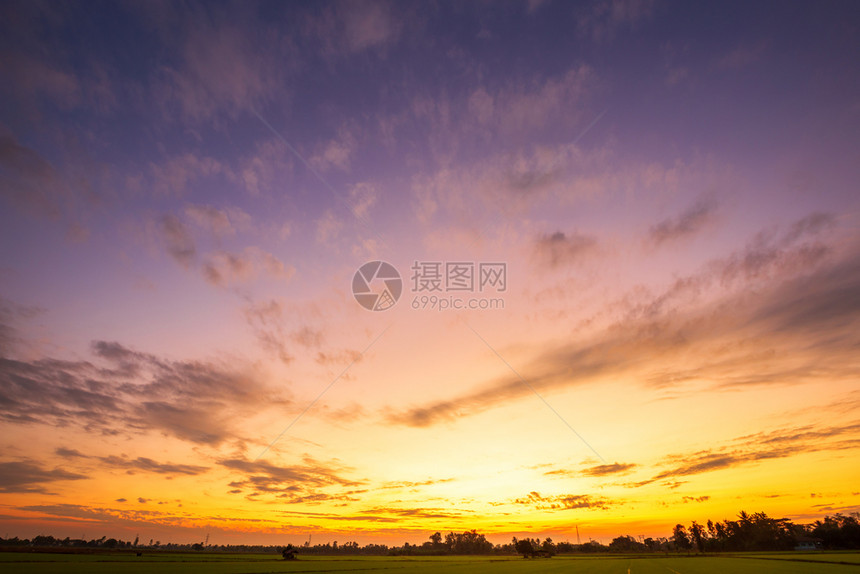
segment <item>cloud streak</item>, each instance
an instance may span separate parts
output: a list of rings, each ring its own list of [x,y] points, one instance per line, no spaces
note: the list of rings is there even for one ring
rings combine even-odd
[[[758,235],[741,251],[706,264],[701,273],[677,280],[666,291],[629,311],[625,319],[582,343],[560,345],[537,356],[520,371],[536,389],[588,384],[609,376],[632,375],[647,385],[659,388],[682,385],[692,379],[708,381],[715,387],[800,383],[828,373],[845,373],[843,366],[856,365],[854,349],[859,339],[853,327],[860,318],[860,249],[852,249],[832,259],[821,257],[831,250],[815,238],[829,218],[813,215],[792,225],[787,233],[775,237]],[[417,427],[428,426],[483,411],[529,393],[518,378],[506,376],[484,384],[469,393],[386,415],[391,423]],[[725,351],[723,341],[757,339],[759,348],[776,348],[792,354],[793,362],[775,363],[767,355]],[[681,304],[685,296],[697,294],[715,285],[735,287],[735,291],[712,302],[695,305]],[[693,370],[666,371],[666,359],[695,351],[701,359]],[[743,287],[756,284],[756,295],[745,292]],[[821,365],[821,353],[826,353],[829,365]]]
[[[49,469],[31,461],[9,461],[0,463],[0,492],[7,493],[30,493],[53,494],[47,490],[48,486],[60,482],[81,480],[89,477],[84,475],[64,470],[60,468]]]

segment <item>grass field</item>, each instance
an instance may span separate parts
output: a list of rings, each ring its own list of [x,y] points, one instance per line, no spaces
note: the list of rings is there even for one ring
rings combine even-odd
[[[797,574],[860,573],[860,553],[762,553],[725,556],[557,556],[550,559],[526,560],[514,557],[336,557],[302,556],[297,561],[283,561],[276,555],[198,553],[150,553],[140,557],[126,553],[77,554],[0,552],[0,571],[26,574],[57,573],[189,573],[244,574],[292,572],[390,572],[447,573],[466,572],[507,574],[580,572],[587,574],[698,574],[734,573],[739,574]]]

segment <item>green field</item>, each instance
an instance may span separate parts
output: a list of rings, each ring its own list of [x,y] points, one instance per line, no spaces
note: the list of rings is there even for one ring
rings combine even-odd
[[[548,559],[526,560],[514,557],[345,557],[300,556],[297,561],[285,561],[274,555],[199,553],[150,553],[140,557],[126,553],[73,554],[0,552],[0,571],[26,574],[31,573],[167,573],[254,574],[288,572],[452,572],[498,573],[502,574],[574,572],[593,574],[708,574],[724,573],[753,574],[759,573],[796,574],[860,573],[860,553],[762,553],[725,556],[558,556]]]

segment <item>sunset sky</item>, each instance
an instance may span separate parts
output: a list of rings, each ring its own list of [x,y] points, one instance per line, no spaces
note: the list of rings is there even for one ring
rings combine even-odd
[[[532,1],[528,2],[4,2],[0,8],[0,536],[114,537],[216,543],[419,542],[435,531],[478,529],[496,543],[524,533],[561,540],[608,540],[620,534],[668,536],[674,523],[732,518],[742,509],[803,521],[860,510],[860,17],[856,2]],[[388,310],[365,310],[352,294],[356,269],[370,261],[388,261],[403,278],[400,299]],[[475,269],[472,290],[456,291],[446,272],[449,263]],[[504,269],[504,283],[482,283],[479,268]],[[435,264],[443,272],[439,291],[421,290]],[[491,308],[438,310],[431,295],[451,304]]]

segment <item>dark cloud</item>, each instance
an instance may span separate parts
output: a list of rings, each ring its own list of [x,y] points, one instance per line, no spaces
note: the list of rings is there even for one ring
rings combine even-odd
[[[826,377],[832,380],[857,370],[856,351],[860,340],[860,249],[854,248],[837,257],[827,245],[819,242],[817,236],[826,226],[827,216],[814,215],[793,225],[787,233],[760,234],[738,253],[707,263],[701,272],[676,281],[664,292],[627,309],[622,321],[584,341],[548,349],[518,369],[530,384],[526,385],[516,375],[502,376],[461,395],[385,415],[390,422],[418,427],[427,426],[473,414],[531,393],[530,385],[538,389],[591,383],[603,377],[624,375],[637,377],[643,384],[658,388],[683,386],[687,380],[708,381],[714,387],[796,383]],[[700,304],[697,293],[715,286],[734,287],[724,298]],[[700,356],[699,365],[685,370],[672,369],[672,357]],[[775,360],[780,355],[791,357],[791,361]]]
[[[703,199],[675,218],[666,219],[653,226],[649,233],[649,239],[656,245],[669,241],[684,239],[696,234],[713,221],[717,210],[716,202]]]
[[[7,493],[35,493],[52,494],[46,490],[46,486],[61,481],[79,480],[89,478],[84,475],[71,472],[58,468],[48,469],[28,461],[15,461],[11,462],[0,462],[0,492]]]
[[[223,422],[213,417],[205,404],[200,408],[164,401],[144,401],[141,406],[142,412],[151,425],[157,428],[170,429],[170,433],[181,439],[200,444],[217,444],[226,439]]]
[[[657,480],[666,478],[693,475],[734,466],[755,460],[746,455],[722,454],[714,454],[708,453],[698,455],[690,462],[667,471],[659,473],[655,478]],[[775,454],[768,458],[776,458]]]
[[[74,420],[86,427],[100,427],[104,421],[116,420],[118,412],[123,411],[123,402],[107,384],[98,380],[99,370],[88,362],[45,359],[29,362],[0,358],[0,418],[12,422],[46,422],[64,425]]]
[[[98,461],[107,466],[117,468],[126,469],[130,474],[136,471],[172,475],[198,475],[208,470],[206,467],[194,465],[167,463],[160,463],[145,457],[138,457],[134,459],[130,459],[124,456],[109,456],[105,457],[97,457]]]
[[[95,341],[91,343],[92,352],[97,356],[107,360],[113,364],[117,374],[125,378],[133,377],[139,374],[141,365],[154,359],[154,357],[133,351],[116,342],[99,341]]]
[[[252,496],[264,494],[277,494],[285,502],[316,503],[336,497],[319,490],[328,487],[352,487],[359,486],[365,482],[344,478],[341,474],[350,470],[338,464],[332,463],[325,464],[306,456],[302,464],[279,466],[263,461],[252,461],[236,458],[219,460],[218,464],[243,475],[243,479],[230,482],[229,487],[247,492]],[[347,495],[341,492],[336,495]]]
[[[0,358],[0,420],[18,423],[40,423],[58,426],[77,425],[87,430],[106,434],[133,433],[155,430],[195,443],[215,445],[235,436],[235,430],[229,420],[241,419],[241,413],[254,413],[261,405],[286,404],[281,398],[268,392],[256,378],[219,364],[194,361],[166,361],[152,355],[131,350],[117,343],[98,341],[92,344],[95,355],[105,361],[107,366],[97,365],[87,361],[67,361],[44,359],[29,362]]]
[[[587,476],[597,477],[618,474],[623,474],[629,472],[638,465],[629,463],[617,463],[605,464],[593,466],[582,470],[581,473]]]
[[[116,342],[100,341],[93,341],[91,344],[92,351],[98,356],[118,363],[132,363],[148,357],[141,353],[135,352],[127,348]]]
[[[55,449],[55,453],[59,456],[66,458],[88,458],[88,456],[82,453],[75,449],[71,449],[60,447]]]
[[[587,509],[591,508],[605,510],[614,504],[602,497],[594,497],[590,495],[577,495],[567,494],[548,496],[542,496],[539,492],[531,491],[528,496],[522,498],[518,498],[513,501],[516,504],[531,506],[536,509],[541,510],[564,510],[579,509],[583,508]]]
[[[576,233],[568,235],[560,231],[551,234],[542,236],[535,242],[535,252],[539,261],[551,267],[567,265],[580,261],[584,256],[594,251],[597,245],[596,239],[592,236]]]
[[[709,501],[711,497],[709,495],[700,496],[696,497],[692,496],[682,496],[682,503],[697,503]]]

